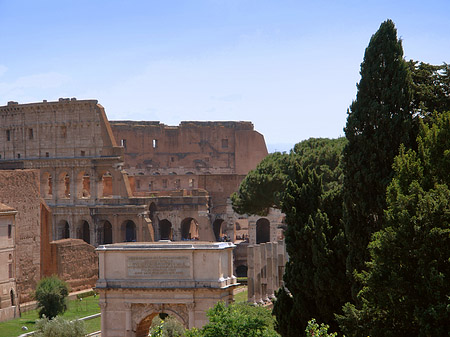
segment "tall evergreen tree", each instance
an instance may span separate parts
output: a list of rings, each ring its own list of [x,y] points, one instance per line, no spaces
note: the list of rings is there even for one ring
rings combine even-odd
[[[344,215],[345,232],[349,243],[349,254],[347,260],[347,270],[350,275],[363,269],[365,261],[369,261],[368,245],[371,235],[382,227],[383,219],[383,211],[385,207],[386,188],[393,176],[392,163],[401,143],[409,147],[415,139],[411,110],[412,84],[408,64],[404,61],[402,43],[397,37],[397,31],[394,24],[390,19],[382,23],[378,31],[372,36],[369,44],[365,51],[364,59],[361,65],[361,79],[357,87],[357,96],[349,108],[345,134],[348,142],[344,150]],[[355,283],[352,290],[355,297],[359,286]]]

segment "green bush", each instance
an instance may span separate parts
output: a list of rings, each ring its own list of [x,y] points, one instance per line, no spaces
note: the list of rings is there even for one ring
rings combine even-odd
[[[169,316],[164,319],[157,317],[152,321],[152,325],[150,331],[150,337],[185,337],[185,329],[183,325],[176,319]]]
[[[38,283],[36,290],[34,295],[37,302],[37,306],[39,310],[39,317],[41,318],[45,316],[50,319],[54,318],[59,314],[64,313],[67,309],[67,304],[66,300],[69,293],[68,285],[63,281],[56,276],[52,276],[41,279]]]
[[[51,320],[44,316],[43,318],[36,321],[36,327],[37,329],[34,335],[36,337],[84,337],[87,333],[83,321],[72,321],[66,320],[60,316],[58,316]]]

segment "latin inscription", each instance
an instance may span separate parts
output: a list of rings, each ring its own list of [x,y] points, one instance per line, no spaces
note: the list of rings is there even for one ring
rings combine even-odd
[[[157,256],[153,257],[128,257],[127,262],[128,277],[159,279],[168,279],[189,278],[190,274],[190,259],[186,256]]]

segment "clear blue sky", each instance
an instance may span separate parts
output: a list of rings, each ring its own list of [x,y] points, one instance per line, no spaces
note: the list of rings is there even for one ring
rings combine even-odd
[[[157,120],[175,126],[182,120],[244,120],[253,122],[257,130],[264,134],[267,143],[294,143],[310,137],[337,137],[343,134],[347,108],[355,97],[360,65],[366,47],[371,36],[388,17],[394,21],[402,39],[406,58],[437,64],[450,63],[450,1],[384,1],[345,1],[183,0],[133,1],[57,0],[0,0],[0,106],[12,100],[22,103],[70,97],[81,99],[97,99],[105,107],[109,119]]]

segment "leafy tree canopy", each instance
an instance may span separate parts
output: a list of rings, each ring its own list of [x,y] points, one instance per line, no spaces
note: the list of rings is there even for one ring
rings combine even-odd
[[[51,319],[58,315],[63,313],[66,311],[67,307],[66,299],[69,293],[68,285],[63,281],[56,276],[50,276],[42,279],[38,282],[35,293],[35,298],[37,302],[39,311],[39,316],[41,319],[44,315],[48,318]]]
[[[246,303],[231,304],[227,306],[222,302],[220,302],[206,312],[210,321],[200,329],[193,329],[186,332],[186,336],[191,337],[227,337],[231,336],[240,337],[275,337],[279,336],[273,328],[274,322],[270,311],[262,307],[252,306]]]
[[[394,164],[395,176],[388,188],[387,197],[386,226],[380,231],[375,233],[369,246],[371,258],[367,271],[358,275],[364,286],[359,294],[363,307],[358,309],[348,303],[345,308],[345,315],[339,317],[343,329],[350,336],[445,336],[450,330],[450,177],[448,172],[450,152],[450,112],[432,116],[432,123],[429,127],[422,122],[422,129],[418,139],[418,151],[407,150],[403,146]]]

